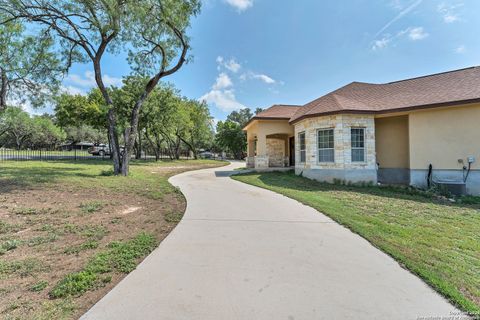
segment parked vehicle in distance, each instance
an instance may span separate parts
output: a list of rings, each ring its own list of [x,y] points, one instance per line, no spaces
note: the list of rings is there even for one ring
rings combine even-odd
[[[96,156],[109,156],[110,154],[110,149],[109,145],[103,144],[97,144],[88,149],[88,154],[89,153]],[[120,151],[122,155],[123,153],[125,148],[123,147],[125,146],[120,146]]]
[[[103,144],[97,144],[87,149],[88,153],[93,154],[91,155],[101,156],[110,155],[110,150],[109,145]]]
[[[215,157],[215,153],[214,155],[213,153],[208,151],[204,151],[204,152],[199,153],[199,157],[203,159],[211,159]]]

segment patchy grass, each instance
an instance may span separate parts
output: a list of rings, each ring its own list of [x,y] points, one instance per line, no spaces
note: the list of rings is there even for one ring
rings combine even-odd
[[[16,249],[21,243],[22,242],[16,239],[10,239],[12,240],[7,240],[0,245],[0,255],[2,255],[6,253],[8,251]]]
[[[30,287],[30,291],[37,292],[43,291],[48,285],[48,282],[44,280],[41,280]]]
[[[0,319],[72,319],[77,318],[103,296],[129,272],[155,247],[163,240],[176,225],[177,220],[165,218],[171,212],[184,212],[186,203],[183,195],[167,181],[170,176],[188,170],[221,166],[226,163],[208,160],[190,161],[133,162],[130,177],[116,177],[110,174],[111,168],[108,161],[91,161],[80,162],[57,161],[47,162],[26,161],[22,162],[3,161],[0,170]]]
[[[292,173],[275,173],[256,173],[234,176],[233,179],[274,191],[295,199],[320,211],[363,237],[398,261],[463,310],[478,314],[480,310],[480,197],[465,197],[454,203],[433,194],[408,188],[380,187],[361,187],[324,184],[297,176]]]
[[[176,223],[180,222],[183,217],[183,213],[169,213],[165,215],[165,221],[170,222],[172,222]]]
[[[49,267],[40,260],[35,258],[27,258],[22,260],[6,261],[0,261],[0,278],[6,278],[12,275],[17,275],[22,278],[32,276],[42,272],[45,272],[49,270]]]
[[[128,273],[136,267],[138,259],[150,253],[156,246],[156,239],[151,235],[141,233],[132,240],[125,242],[114,242],[109,245],[108,249],[94,256],[81,271],[68,274],[60,281],[56,285],[49,293],[52,298],[60,298],[68,296],[77,296],[81,295],[87,291],[103,285],[111,281],[111,277],[110,273],[115,272]]]
[[[66,248],[64,251],[65,254],[77,254],[77,255],[81,252],[86,250],[97,249],[99,246],[99,242],[96,240],[87,240],[87,241],[79,245],[71,246]]]
[[[105,207],[105,204],[101,201],[87,201],[89,202],[82,203],[80,206],[81,211],[85,213],[93,213],[101,210],[101,209]]]

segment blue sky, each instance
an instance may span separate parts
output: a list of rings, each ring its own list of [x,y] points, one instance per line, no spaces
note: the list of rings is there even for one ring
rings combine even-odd
[[[214,119],[223,120],[231,111],[244,107],[267,107],[273,104],[304,104],[328,92],[353,81],[380,83],[472,66],[480,64],[480,18],[480,0],[453,0],[449,1],[421,0],[304,0],[290,1],[268,0],[205,0],[200,15],[194,20],[189,31],[194,59],[177,73],[165,80],[173,83],[186,96],[196,99],[204,99],[209,103]],[[70,92],[84,93],[94,85],[91,65],[75,65],[63,83]],[[129,68],[123,56],[116,57],[108,56],[103,63],[106,84],[119,86],[122,76],[129,74]]]

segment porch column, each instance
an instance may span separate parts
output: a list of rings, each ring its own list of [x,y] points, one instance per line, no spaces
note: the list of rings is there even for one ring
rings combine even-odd
[[[247,168],[254,168],[255,166],[255,140],[251,139],[252,140],[248,140],[247,145],[247,155],[246,164]]]
[[[268,168],[268,166],[269,160],[268,162],[267,148],[266,143],[267,145],[266,136],[267,135],[259,135],[261,134],[257,135],[257,153],[255,159],[255,168],[259,169]]]

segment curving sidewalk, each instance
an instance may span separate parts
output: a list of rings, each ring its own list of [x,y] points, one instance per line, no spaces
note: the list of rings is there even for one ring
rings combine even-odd
[[[311,208],[278,194],[229,179],[232,170],[245,164],[233,163],[227,167],[188,172],[172,177],[169,182],[180,187],[188,202],[184,218],[175,229],[150,256],[81,318],[84,319],[186,319],[190,320],[271,319],[275,320],[324,319],[410,319],[445,316],[458,311],[415,276],[403,269],[392,259],[372,246],[368,242]]]

